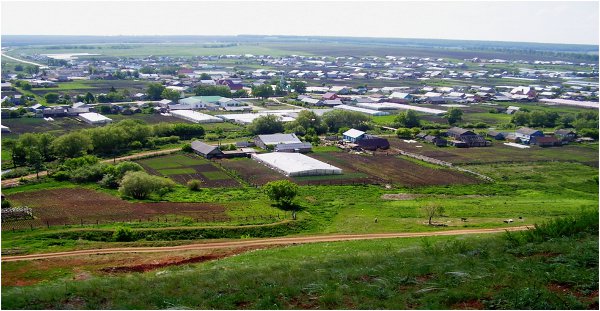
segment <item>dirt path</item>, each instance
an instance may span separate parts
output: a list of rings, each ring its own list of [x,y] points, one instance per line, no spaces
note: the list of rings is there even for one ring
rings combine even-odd
[[[365,234],[326,235],[302,237],[291,237],[241,240],[236,241],[218,242],[214,242],[164,247],[128,247],[84,250],[69,251],[53,253],[35,254],[15,256],[2,256],[2,262],[44,259],[73,256],[122,253],[175,252],[189,250],[209,250],[242,247],[248,247],[303,244],[312,243],[378,239],[393,238],[428,237],[429,236],[447,236],[471,234],[499,233],[507,231],[519,231],[531,228],[527,226],[521,226],[519,227],[512,227],[481,229],[469,229],[431,232],[409,233],[387,233]]]
[[[4,57],[11,59],[15,61],[27,64],[29,64],[41,67],[41,69],[49,68],[48,67],[48,66],[41,64],[29,61],[18,59],[14,57],[8,55],[4,53],[1,53],[1,56]]]
[[[117,162],[135,159],[152,155],[156,155],[167,154],[179,151],[182,148],[176,148],[172,149],[169,149],[154,151],[143,152],[127,156],[120,157],[113,159],[109,159],[103,160],[100,162],[108,163]],[[2,180],[1,184],[3,188],[4,187],[9,187],[18,186],[20,178],[27,179],[35,179],[37,175],[35,174],[30,174],[17,178]],[[42,171],[38,173],[40,177],[47,175],[47,171]]]

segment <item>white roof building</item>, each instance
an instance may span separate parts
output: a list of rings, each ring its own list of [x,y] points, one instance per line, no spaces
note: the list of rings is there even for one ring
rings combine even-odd
[[[418,106],[403,104],[394,103],[386,102],[381,103],[358,103],[357,106],[360,107],[375,110],[412,110],[429,114],[437,115],[446,113],[446,111],[442,110],[429,108]]]
[[[342,174],[342,170],[339,168],[299,153],[292,153],[272,152],[274,153],[256,154],[252,154],[251,156],[254,160],[282,173],[287,176],[300,176],[323,175],[327,175]]]
[[[388,115],[389,113],[387,112],[374,110],[357,107],[353,106],[345,105],[339,105],[332,107],[335,109],[340,109],[357,112],[363,113],[375,116],[379,116]]]
[[[111,123],[112,119],[109,118],[97,113],[92,112],[88,112],[86,113],[82,113],[78,115],[84,122],[91,124],[104,124]]]
[[[195,111],[189,110],[172,110],[171,112],[172,116],[178,117],[195,123],[215,123],[224,122],[223,119],[206,114]]]

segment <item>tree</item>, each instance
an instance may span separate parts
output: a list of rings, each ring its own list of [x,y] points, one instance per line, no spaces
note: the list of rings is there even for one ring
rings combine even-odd
[[[209,74],[205,73],[202,73],[200,76],[200,80],[212,80],[212,78]]]
[[[521,126],[529,124],[529,113],[527,112],[518,111],[513,115],[511,119],[511,123],[515,124],[517,126]]]
[[[298,113],[297,119],[290,123],[292,127],[301,126],[306,130],[312,129],[318,134],[324,134],[327,130],[326,124],[325,126],[320,116],[318,116],[315,112],[308,110],[303,110]]]
[[[423,210],[422,211],[428,219],[428,224],[432,226],[432,218],[438,216],[442,216],[444,212],[444,208],[440,205],[435,203],[431,203],[424,205],[421,209]]]
[[[59,98],[59,94],[55,93],[48,93],[44,95],[44,97],[47,103],[55,103],[57,102]]]
[[[404,112],[400,112],[396,118],[395,119],[395,124],[400,127],[411,128],[420,126],[420,120],[415,111],[411,110],[408,110]]]
[[[89,92],[87,92],[84,97],[83,100],[85,103],[90,104],[95,102],[96,100],[93,94]]]
[[[195,95],[200,96],[217,96],[228,97],[228,98],[232,97],[232,95],[231,91],[228,86],[203,85],[199,85],[194,89]]]
[[[253,86],[252,89],[252,95],[256,97],[259,97],[265,99],[269,97],[274,95],[274,91],[271,85],[265,84],[261,84],[263,85]]]
[[[447,112],[446,116],[450,125],[453,125],[463,120],[462,119],[463,112],[461,109],[457,108],[452,108]]]
[[[198,191],[201,189],[202,181],[198,179],[192,179],[188,181],[187,184],[188,189],[192,191]]]
[[[396,135],[400,138],[412,138],[412,133],[411,129],[407,128],[398,128],[396,131]]]
[[[283,207],[291,207],[293,200],[298,193],[298,186],[294,183],[287,180],[280,180],[267,183],[263,188],[268,197],[279,205]]]
[[[162,98],[171,100],[171,101],[175,102],[181,97],[181,93],[179,91],[171,89],[166,88],[162,91],[161,96]]]
[[[355,128],[360,130],[364,130],[368,129],[368,122],[371,120],[369,116],[359,112],[350,111],[338,109],[334,109],[323,114],[323,122],[327,125],[330,132],[338,132],[340,128]]]
[[[14,70],[17,71],[23,71],[23,66],[19,64],[17,65],[15,65]]]
[[[247,98],[249,95],[247,91],[243,89],[241,89],[232,93],[232,97],[235,98]]]
[[[283,121],[282,123],[279,116],[275,115],[267,115],[254,119],[252,123],[248,125],[248,130],[252,133],[256,135],[263,134],[269,134],[280,133],[284,131]]]
[[[73,158],[84,155],[89,151],[93,149],[92,141],[88,136],[80,132],[75,132],[63,135],[57,138],[51,143],[51,147],[53,151],[56,156],[62,159],[69,158]]]
[[[290,82],[290,84],[291,89],[293,89],[295,93],[304,94],[306,91],[306,83],[301,81],[294,81]]]
[[[44,164],[42,154],[36,149],[32,149],[27,152],[27,165],[31,167],[35,170],[36,174],[36,176],[39,180],[39,172],[44,169]]]
[[[163,92],[165,88],[162,84],[158,83],[150,83],[149,85],[148,83],[147,92],[146,90],[147,95],[150,100],[160,100],[161,98],[162,92]]]
[[[142,171],[138,171],[134,172],[130,172],[126,173],[121,182],[121,185],[118,191],[123,195],[130,196],[137,199],[144,199],[154,192],[163,193],[171,190],[175,185],[173,181],[169,179],[150,175]]]

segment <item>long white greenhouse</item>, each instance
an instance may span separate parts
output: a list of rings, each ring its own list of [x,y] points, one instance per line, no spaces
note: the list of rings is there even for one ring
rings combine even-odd
[[[215,123],[222,122],[224,121],[220,118],[190,110],[175,110],[171,111],[172,116],[178,117],[195,123]]]
[[[287,176],[302,176],[325,175],[329,175],[342,174],[342,170],[339,168],[299,153],[295,153],[273,152],[274,153],[256,154],[252,154],[251,157],[258,162],[263,164]]]

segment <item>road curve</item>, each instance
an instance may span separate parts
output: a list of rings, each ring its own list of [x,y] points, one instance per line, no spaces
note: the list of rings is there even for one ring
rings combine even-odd
[[[18,59],[14,57],[8,55],[4,53],[1,53],[1,56],[4,57],[11,59],[15,61],[23,63],[28,64],[34,65],[43,68],[41,69],[48,68],[48,66],[41,64],[29,61]]]
[[[475,234],[498,233],[509,231],[518,231],[530,229],[533,226],[521,226],[517,227],[492,228],[488,229],[467,229],[443,231],[411,233],[386,233],[364,234],[348,234],[326,235],[299,237],[291,237],[256,239],[246,239],[234,241],[218,242],[162,247],[127,247],[83,250],[14,256],[2,256],[1,261],[4,262],[21,261],[62,257],[102,254],[129,253],[172,252],[191,250],[201,250],[222,249],[238,247],[248,247],[267,246],[329,242],[378,239],[395,238],[403,238],[437,236],[446,236]]]

